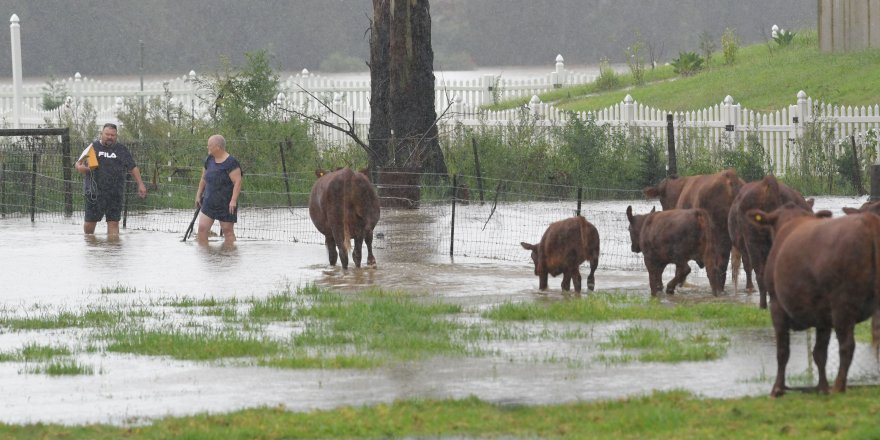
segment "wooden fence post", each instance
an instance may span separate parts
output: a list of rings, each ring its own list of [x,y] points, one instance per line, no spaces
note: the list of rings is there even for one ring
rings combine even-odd
[[[472,137],[472,147],[474,156],[477,181],[480,197],[480,204],[483,205],[484,203],[484,195],[483,184],[481,176],[481,169],[480,165],[478,152],[476,139]]]
[[[677,175],[677,160],[676,155],[674,131],[673,118],[673,114],[669,113],[666,117],[667,121],[667,133],[668,155],[667,177]]]

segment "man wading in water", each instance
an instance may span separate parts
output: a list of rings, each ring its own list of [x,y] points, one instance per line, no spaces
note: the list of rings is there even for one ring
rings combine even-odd
[[[75,170],[84,176],[85,211],[83,227],[85,234],[94,234],[97,222],[106,216],[108,237],[119,237],[119,221],[121,217],[123,196],[125,188],[126,175],[130,173],[138,184],[138,197],[145,198],[147,194],[147,190],[142,180],[139,169],[126,146],[117,143],[117,125],[108,122],[102,128],[100,141],[96,140],[88,147],[94,150],[94,156],[97,160],[97,168],[91,169],[88,163],[88,154],[84,154],[75,164]]]

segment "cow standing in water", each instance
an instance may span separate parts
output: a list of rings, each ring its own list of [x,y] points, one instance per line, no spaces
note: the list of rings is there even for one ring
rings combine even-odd
[[[816,340],[812,358],[818,367],[818,392],[826,393],[830,390],[826,375],[827,350],[832,328],[837,336],[840,357],[838,373],[831,392],[845,392],[847,376],[855,349],[854,326],[875,314],[872,324],[875,351],[880,325],[875,313],[880,305],[880,216],[868,213],[860,213],[832,219],[829,211],[815,213],[789,203],[770,213],[755,209],[747,211],[747,220],[759,227],[769,228],[773,236],[773,243],[765,269],[765,283],[771,297],[770,308],[777,344],[777,376],[770,395],[776,397],[783,395],[786,389],[785,370],[790,354],[790,331],[816,327]]]
[[[626,213],[630,226],[631,251],[643,254],[645,265],[649,275],[649,285],[652,297],[663,291],[662,274],[667,264],[675,264],[676,270],[675,275],[666,287],[666,294],[673,294],[675,287],[682,284],[691,270],[687,262],[694,259],[701,268],[705,266],[713,293],[717,295],[722,289],[719,283],[720,277],[718,276],[720,253],[714,238],[712,222],[708,212],[702,209],[674,209],[666,211],[656,212],[652,209],[651,213],[633,216],[632,207],[628,206]]]
[[[598,265],[600,244],[598,230],[581,216],[571,218],[551,223],[538,244],[520,243],[523,248],[531,251],[531,255],[535,268],[535,273],[539,278],[539,290],[546,290],[548,286],[548,275],[556,276],[563,273],[563,278],[561,286],[564,291],[569,291],[571,282],[574,281],[574,290],[579,294],[581,290],[581,275],[579,269],[580,263],[590,260],[590,272],[587,278],[587,286],[590,291],[594,290],[595,284],[594,274]]]
[[[338,257],[344,270],[348,268],[348,253],[351,248],[351,238],[355,241],[352,258],[356,267],[361,267],[362,243],[366,243],[368,253],[367,265],[375,267],[376,263],[372,250],[373,231],[380,217],[380,208],[378,196],[372,184],[364,173],[357,173],[348,168],[327,173],[317,172],[319,178],[312,187],[309,203],[309,213],[315,227],[324,235],[330,264],[335,266]]]
[[[737,176],[735,170],[729,169],[715,174],[684,177],[670,177],[663,180],[655,187],[648,187],[642,190],[648,199],[658,198],[664,210],[698,208],[705,209],[711,217],[713,226],[713,235],[721,253],[720,267],[718,285],[723,289],[726,278],[726,273],[732,247],[728,226],[728,216],[731,204],[745,182]]]
[[[791,202],[808,211],[812,211],[813,199],[807,200],[798,192],[780,182],[772,175],[767,175],[762,180],[747,183],[741,189],[731,205],[728,217],[728,227],[733,246],[740,251],[746,278],[746,289],[751,292],[754,288],[751,271],[754,270],[760,296],[759,306],[763,309],[767,309],[767,290],[764,284],[764,270],[771,246],[771,237],[768,228],[754,226],[746,219],[746,212],[751,209],[759,209],[766,212],[770,212],[787,203]],[[734,272],[734,285],[736,288],[737,272]]]

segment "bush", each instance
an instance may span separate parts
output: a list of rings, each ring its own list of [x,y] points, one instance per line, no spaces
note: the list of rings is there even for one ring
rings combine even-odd
[[[672,61],[671,65],[673,66],[674,72],[683,76],[690,76],[702,70],[704,59],[694,52],[680,52],[679,57]]]
[[[611,68],[610,63],[607,57],[603,57],[600,61],[599,66],[599,76],[595,82],[596,88],[599,90],[608,90],[616,88],[619,84],[620,80],[616,72]]]
[[[740,46],[740,40],[734,29],[726,28],[722,36],[722,48],[725,64],[730,65],[734,63]]]

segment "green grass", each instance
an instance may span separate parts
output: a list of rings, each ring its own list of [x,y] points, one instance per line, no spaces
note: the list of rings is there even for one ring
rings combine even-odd
[[[281,407],[251,409],[224,414],[202,414],[190,417],[168,417],[143,426],[117,427],[103,425],[71,426],[40,424],[20,426],[0,424],[0,437],[9,438],[117,439],[124,438],[250,439],[317,438],[535,438],[694,439],[717,438],[735,439],[776,438],[856,439],[880,437],[880,387],[857,387],[849,389],[845,395],[826,396],[811,394],[791,393],[777,400],[763,396],[733,399],[705,399],[682,391],[658,392],[649,396],[597,402],[580,402],[543,406],[506,405],[489,403],[475,398],[455,400],[410,400],[378,405],[303,412],[290,412]]]
[[[153,356],[169,356],[177,359],[201,361],[210,361],[227,358],[273,356],[283,352],[286,345],[282,342],[252,335],[248,335],[224,329],[213,331],[209,329],[200,329],[193,331],[178,329],[160,329],[150,330],[134,328],[113,329],[102,337],[108,342],[105,350],[109,352],[128,353]]]
[[[506,303],[488,310],[481,315],[485,318],[502,321],[546,321],[601,322],[617,320],[663,320],[685,322],[696,322],[705,321],[707,325],[719,328],[750,328],[771,327],[769,313],[752,305],[723,302],[685,302],[673,305],[639,295],[611,292],[595,292],[584,298],[548,303]]]
[[[134,293],[138,292],[136,288],[120,283],[115,284],[117,285],[107,286],[101,286],[99,292],[102,294],[113,294]]]
[[[72,359],[54,359],[42,364],[38,364],[30,367],[26,370],[32,374],[45,374],[49,376],[63,376],[90,375],[94,374],[94,368],[88,365],[84,365]]]
[[[637,325],[620,330],[614,333],[608,342],[599,343],[599,347],[605,349],[612,349],[626,351],[620,355],[600,355],[599,359],[608,363],[647,362],[662,362],[673,363],[689,361],[706,361],[719,359],[725,355],[730,341],[727,337],[711,336],[704,332],[686,334],[682,337],[673,337],[667,329],[649,328]]]
[[[823,53],[818,50],[818,41],[816,31],[800,31],[791,45],[780,48],[775,42],[767,45],[763,43],[742,47],[734,64],[724,65],[721,53],[714,54],[709,68],[691,77],[677,77],[670,66],[663,66],[654,71],[649,70],[648,84],[633,88],[630,74],[621,75],[621,87],[615,90],[599,91],[590,85],[558,89],[539,96],[543,102],[552,102],[562,110],[587,111],[601,109],[621,102],[628,93],[638,102],[654,108],[671,111],[688,111],[701,109],[721,103],[728,94],[745,108],[757,111],[776,111],[796,103],[796,95],[802,89],[813,99],[832,104],[857,106],[877,104],[880,87],[880,75],[876,75],[876,67],[880,62],[880,49],[843,53]],[[514,108],[524,103],[520,100],[501,103],[492,109]]]
[[[103,327],[117,323],[124,320],[124,312],[95,308],[78,313],[63,311],[56,313],[47,312],[35,317],[16,317],[4,316],[0,317],[0,327],[13,331],[32,330],[42,330],[68,328],[82,328]]]

